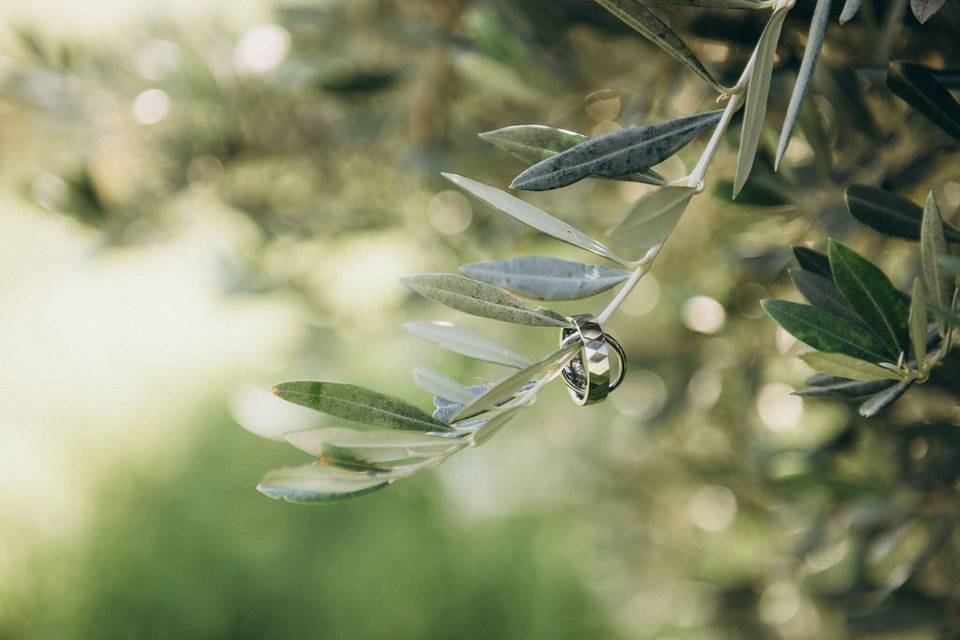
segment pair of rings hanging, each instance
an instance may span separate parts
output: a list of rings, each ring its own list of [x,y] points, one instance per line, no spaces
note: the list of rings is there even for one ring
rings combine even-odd
[[[581,344],[579,350],[563,369],[561,373],[570,394],[575,403],[582,406],[599,402],[620,385],[624,378],[627,366],[627,360],[623,349],[617,340],[605,333],[592,314],[584,314],[571,317],[574,327],[561,329],[560,344],[565,344],[577,333]],[[616,377],[612,381],[611,350],[616,357],[617,363]]]

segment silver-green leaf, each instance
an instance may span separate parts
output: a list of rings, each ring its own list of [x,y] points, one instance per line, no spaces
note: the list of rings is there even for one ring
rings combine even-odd
[[[669,186],[660,188],[641,198],[634,204],[621,221],[608,231],[607,236],[619,243],[645,253],[662,243],[672,231],[683,214],[691,199],[696,193],[696,189],[689,187]]]
[[[910,380],[895,385],[874,395],[862,404],[859,409],[859,413],[865,417],[873,417],[898,400],[912,385],[914,381]]]
[[[340,501],[368,494],[388,486],[390,482],[382,477],[321,464],[311,464],[298,467],[276,469],[267,474],[257,486],[257,490],[268,497],[294,503],[322,503]]]
[[[624,270],[541,256],[527,256],[504,260],[474,263],[462,266],[460,270],[468,276],[500,286],[518,295],[539,300],[577,300],[596,295],[613,287],[629,278],[630,273]]]
[[[924,23],[944,6],[947,0],[911,0],[911,10],[920,23]]]
[[[938,204],[932,192],[930,192],[925,203],[921,231],[921,253],[924,282],[931,302],[941,309],[947,310],[951,308],[955,286],[955,277],[943,265],[942,258],[949,255],[946,242],[941,214]]]
[[[542,308],[531,308],[522,303],[518,298],[502,288],[455,274],[437,273],[425,273],[402,277],[401,282],[410,289],[427,298],[468,314],[519,324],[532,326],[567,327],[571,326],[570,321],[556,312]]]
[[[840,24],[845,24],[852,19],[858,12],[864,0],[846,0],[839,17]]]
[[[486,338],[446,323],[410,322],[403,325],[405,330],[414,335],[455,353],[475,359],[516,368],[522,368],[529,366],[530,362],[522,356]]]
[[[433,395],[455,402],[462,403],[470,402],[475,396],[465,386],[442,374],[427,368],[417,367],[412,372],[415,383],[422,389]]]
[[[922,285],[919,278],[915,278],[913,282],[911,303],[909,314],[909,324],[911,343],[913,350],[913,357],[918,367],[922,365],[927,355],[927,311],[922,289]]]
[[[445,178],[504,213],[537,230],[564,242],[624,265],[629,263],[603,244],[548,213],[501,190],[455,174],[443,173]]]
[[[320,456],[325,446],[333,446],[358,453],[358,457],[374,463],[388,462],[410,458],[425,458],[445,455],[463,446],[462,442],[446,436],[432,436],[428,434],[405,431],[375,430],[364,430],[341,427],[328,427],[319,429],[288,433],[284,437],[290,444],[304,452],[316,456]]]
[[[734,182],[733,194],[734,198],[739,194],[751,172],[758,147],[766,113],[775,53],[783,24],[787,14],[787,9],[780,9],[774,12],[761,35],[756,48],[753,68],[747,89],[745,108]]]

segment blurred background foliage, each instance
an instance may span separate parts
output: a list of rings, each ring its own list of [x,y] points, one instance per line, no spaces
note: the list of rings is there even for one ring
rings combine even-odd
[[[611,328],[632,358],[628,382],[604,405],[573,411],[559,388],[489,444],[380,494],[324,509],[271,503],[252,488],[264,470],[303,461],[285,445],[261,441],[236,425],[264,433],[320,420],[274,399],[263,389],[276,380],[299,377],[355,382],[428,404],[407,373],[423,363],[464,379],[497,376],[493,368],[438,353],[398,329],[410,319],[466,319],[408,296],[395,278],[412,271],[451,271],[464,262],[532,253],[579,257],[450,189],[438,175],[446,169],[502,186],[522,167],[475,136],[478,132],[518,123],[545,123],[591,134],[711,108],[711,90],[588,0],[375,0],[69,3],[51,0],[0,7],[0,221],[0,293],[0,638],[955,638],[960,631],[960,565],[956,377],[948,374],[914,391],[883,417],[866,422],[844,403],[791,396],[808,374],[791,339],[760,313],[760,298],[791,295],[785,274],[791,243],[822,247],[827,235],[842,238],[885,268],[903,289],[918,271],[916,244],[882,237],[852,220],[842,203],[843,187],[856,181],[896,189],[918,201],[932,188],[948,221],[959,223],[960,171],[955,151],[929,122],[892,96],[882,80],[888,58],[900,58],[939,68],[959,67],[960,4],[952,1],[923,27],[904,11],[905,2],[867,1],[856,20],[842,27],[832,20],[814,90],[780,175],[770,169],[773,127],[761,162],[737,203],[729,203],[735,136],[707,179],[715,198],[699,198]],[[707,63],[729,82],[747,59],[764,19],[749,12],[670,8],[665,12]],[[530,200],[588,230],[607,226],[648,186],[586,181]],[[802,0],[788,20],[772,87],[771,122],[782,118],[813,4]],[[555,333],[483,323],[480,329],[530,357],[545,352]],[[698,153],[694,144],[657,169],[677,178]]]

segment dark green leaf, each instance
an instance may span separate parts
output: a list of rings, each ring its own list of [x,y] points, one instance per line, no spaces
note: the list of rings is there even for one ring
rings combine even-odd
[[[525,305],[517,298],[505,290],[489,284],[454,274],[436,273],[426,273],[407,276],[400,279],[405,286],[427,298],[468,314],[524,325],[537,326],[564,327],[571,326],[570,321],[557,313],[543,308],[534,309]]]
[[[777,149],[774,164],[775,171],[777,169],[789,144],[796,121],[800,112],[800,108],[813,75],[826,33],[828,19],[830,14],[831,0],[817,0],[808,35],[806,46],[796,82],[786,114]]]
[[[511,188],[535,191],[549,190],[569,185],[589,176],[614,177],[648,168],[668,158],[699,135],[719,121],[722,111],[713,111],[642,126],[624,128],[590,140],[532,166],[518,176],[512,183]]]
[[[696,189],[689,187],[669,186],[660,188],[644,196],[635,203],[620,222],[607,233],[608,237],[623,245],[645,253],[662,243],[670,234],[684,212],[692,197],[696,194]]]
[[[911,0],[911,10],[920,23],[924,23],[944,6],[946,0]]]
[[[746,182],[752,169],[765,119],[775,54],[782,27],[788,11],[787,9],[778,9],[772,15],[760,37],[755,53],[754,67],[751,73],[748,86],[735,175],[733,196],[736,197]]]
[[[793,252],[800,266],[806,271],[823,276],[832,280],[832,272],[830,268],[828,257],[821,253],[803,246],[794,246]]]
[[[924,281],[929,298],[933,304],[943,309],[950,309],[952,304],[956,277],[943,267],[942,258],[949,256],[944,233],[944,229],[939,207],[932,192],[930,192],[925,203],[921,233],[921,252]]]
[[[863,403],[859,409],[859,413],[865,417],[873,417],[898,400],[912,385],[914,381],[910,380],[896,384],[888,389],[878,393]]]
[[[805,397],[840,397],[855,398],[877,393],[895,385],[893,380],[877,380],[867,381],[847,380],[800,391],[794,395]]]
[[[849,305],[843,297],[832,280],[818,274],[803,270],[790,270],[789,274],[796,288],[810,304],[836,316],[846,319],[856,324],[863,325],[863,320]]]
[[[920,66],[905,62],[895,61],[890,63],[887,75],[887,83],[892,91],[941,129],[955,138],[960,140],[960,106],[947,89],[942,86],[929,71]]]
[[[900,294],[887,277],[878,267],[860,255],[835,240],[830,240],[828,253],[835,283],[840,292],[854,310],[875,334],[895,361],[902,352],[906,352],[909,344],[907,314]]]
[[[851,214],[859,221],[884,234],[914,240],[920,240],[923,213],[923,209],[911,200],[897,193],[865,185],[851,185],[845,192],[846,203]],[[944,235],[949,242],[960,242],[960,230],[944,222]]]
[[[844,24],[851,20],[858,12],[864,0],[846,0],[840,15],[839,20],[840,24]]]
[[[496,146],[528,164],[537,163],[588,140],[587,136],[570,131],[542,125],[515,125],[479,134],[480,138]],[[646,169],[641,171],[616,177],[617,179],[658,185],[665,183],[664,178],[652,170]]]
[[[516,368],[522,368],[529,366],[530,362],[522,356],[486,338],[446,323],[410,322],[403,325],[406,331],[414,335],[460,355],[484,361]]]
[[[780,300],[766,300],[762,302],[764,309],[781,327],[800,341],[815,349],[822,351],[842,353],[858,358],[879,363],[888,359],[882,344],[871,334],[859,326],[811,306]]]
[[[273,392],[285,400],[340,418],[363,424],[410,431],[433,432],[451,431],[448,426],[435,420],[429,415],[400,399],[354,385],[313,381],[292,381],[282,383],[274,387]]]
[[[311,464],[298,467],[277,469],[268,473],[258,485],[256,490],[271,498],[280,499],[293,503],[324,503],[344,500],[372,493],[389,485],[389,480],[379,476],[360,472],[351,471],[324,464]]]
[[[524,297],[540,300],[573,300],[586,298],[607,290],[629,278],[630,273],[623,270],[542,256],[529,256],[505,260],[475,263],[462,266],[460,270],[468,276],[497,285]]]
[[[709,83],[720,92],[724,92],[724,87],[716,80],[697,57],[672,29],[665,23],[648,7],[640,0],[596,0],[599,4],[689,68],[697,75]]]
[[[564,242],[622,264],[629,263],[601,243],[550,214],[501,190],[455,174],[443,173],[444,177],[502,212],[531,227]]]

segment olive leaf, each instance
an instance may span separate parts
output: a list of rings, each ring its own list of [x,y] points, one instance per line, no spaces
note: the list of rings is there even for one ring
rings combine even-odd
[[[773,13],[761,35],[754,54],[754,65],[747,88],[746,101],[734,180],[733,198],[738,195],[750,174],[759,144],[766,112],[775,54],[782,27],[788,11],[784,9],[779,9]]]
[[[927,356],[927,312],[922,290],[922,285],[919,278],[914,278],[912,290],[912,298],[909,313],[909,324],[911,343],[913,350],[913,357],[919,367]]]
[[[580,342],[571,341],[552,354],[498,383],[466,405],[450,418],[450,422],[456,422],[471,418],[487,411],[494,409],[511,398],[532,380],[557,373],[564,366],[564,358],[580,347]]]
[[[889,359],[883,346],[873,334],[859,326],[814,307],[782,300],[765,300],[761,302],[765,311],[786,331],[805,344],[820,351],[841,353],[867,361],[880,362]]]
[[[761,10],[765,8],[766,4],[764,0],[649,0],[649,4],[658,5],[691,6],[715,9],[738,9]]]
[[[798,75],[788,107],[778,144],[774,164],[775,171],[777,170],[789,144],[800,110],[804,98],[813,75],[826,33],[832,0],[817,0],[808,35],[805,49]]]
[[[864,324],[863,319],[853,310],[837,288],[832,280],[818,274],[803,270],[790,270],[789,275],[796,288],[810,304],[836,316],[860,325]]]
[[[900,381],[901,377],[894,372],[878,365],[840,353],[810,352],[799,356],[807,365],[818,371],[836,376],[860,381],[883,380],[893,380]]]
[[[853,19],[859,10],[864,0],[846,0],[839,17],[840,24],[844,24]]]
[[[268,497],[294,503],[320,503],[344,500],[368,494],[388,486],[390,481],[378,475],[346,470],[330,465],[316,463],[297,467],[277,469],[268,473],[257,486],[257,490]]]
[[[273,390],[276,395],[290,402],[336,417],[367,425],[410,431],[433,432],[451,431],[450,427],[434,419],[429,415],[400,399],[354,385],[314,381],[291,381],[277,384]]]
[[[509,153],[515,157],[529,164],[537,163],[590,139],[588,136],[570,131],[543,125],[515,125],[479,134],[480,138]],[[665,178],[649,168],[636,172],[615,177],[618,179],[656,185],[664,184]]]
[[[399,280],[406,286],[422,296],[468,314],[519,324],[533,326],[564,327],[571,326],[570,320],[548,309],[542,308],[533,309],[525,305],[517,298],[504,289],[459,275],[442,273],[423,273],[403,277]]]
[[[713,111],[642,126],[624,128],[589,140],[532,166],[515,178],[510,188],[535,191],[549,190],[569,185],[590,176],[610,178],[649,168],[668,158],[719,121],[723,111]]]
[[[832,384],[820,386],[795,392],[794,395],[805,397],[844,397],[853,398],[867,396],[881,391],[897,384],[891,380],[873,380],[869,381],[849,380],[844,380]]]
[[[522,356],[486,338],[446,323],[410,322],[403,325],[405,330],[413,335],[433,343],[452,352],[471,358],[484,361],[516,368],[522,368],[529,366],[530,362]]]
[[[883,272],[867,259],[840,243],[830,239],[828,253],[835,283],[841,294],[883,344],[895,361],[902,352],[906,352],[908,344],[908,332],[907,313],[900,294]]]
[[[947,89],[943,87],[929,71],[921,66],[901,61],[892,61],[889,66],[886,78],[887,85],[897,95],[941,129],[955,138],[960,140],[960,106]]]
[[[607,236],[621,244],[645,252],[662,243],[669,235],[683,214],[691,199],[696,193],[696,189],[691,187],[669,186],[660,188],[639,199],[626,214],[623,219],[607,232]]]
[[[379,463],[412,458],[427,458],[445,455],[463,446],[456,439],[406,431],[364,430],[339,427],[330,427],[318,429],[288,433],[284,437],[290,444],[304,452],[319,457],[325,448],[331,446],[353,452],[358,458],[374,463]]]
[[[470,402],[475,396],[465,386],[438,372],[425,368],[417,367],[412,372],[415,383],[422,389],[433,395],[455,402],[462,403]]]
[[[910,4],[912,12],[920,23],[924,23],[944,6],[947,0],[911,0]]]
[[[919,241],[924,209],[911,200],[897,193],[865,185],[852,185],[845,190],[845,199],[849,211],[859,221],[884,234]],[[944,235],[949,242],[960,242],[960,230],[944,222]]]
[[[925,203],[921,233],[921,259],[923,267],[923,276],[927,291],[933,304],[942,309],[950,309],[954,294],[956,278],[943,267],[942,258],[949,255],[944,234],[944,229],[939,207],[933,193],[930,192]]]
[[[576,300],[596,295],[613,287],[629,278],[629,272],[618,269],[541,256],[527,256],[505,260],[473,263],[460,267],[461,272],[471,277],[500,286],[518,295],[539,300]]]
[[[504,213],[537,230],[564,242],[624,265],[630,264],[601,243],[550,214],[501,190],[455,174],[442,173],[445,178]]]
[[[522,407],[520,407],[499,412],[476,431],[473,436],[473,441],[476,447],[483,444],[495,435],[511,420],[518,414]]]
[[[827,256],[821,253],[803,246],[795,246],[792,251],[803,270],[828,278],[832,280],[832,271],[829,264],[829,260]]]
[[[725,91],[724,87],[719,83],[677,34],[647,6],[640,0],[595,0],[601,6],[685,65],[697,75],[709,83],[721,93]]]
[[[911,380],[902,382],[876,394],[861,405],[858,412],[864,417],[873,417],[898,400],[913,384],[915,380]]]

